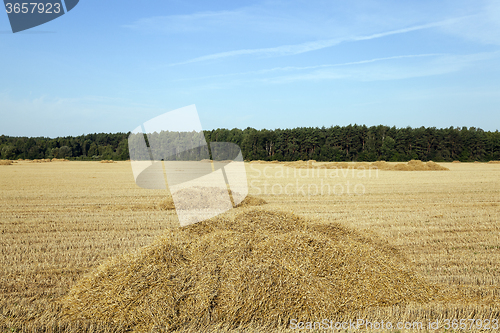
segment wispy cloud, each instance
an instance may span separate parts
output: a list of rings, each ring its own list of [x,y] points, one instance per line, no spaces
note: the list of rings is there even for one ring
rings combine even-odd
[[[437,53],[390,56],[342,63],[307,66],[297,66],[277,67],[259,70],[224,74],[177,80],[186,81],[210,79],[235,77],[231,80],[224,80],[215,86],[219,89],[227,85],[233,86],[256,83],[283,84],[304,81],[336,80],[373,81],[394,80],[441,75],[459,71],[478,63],[500,57],[500,51],[494,51],[460,55]],[[203,86],[211,90],[217,81],[211,80],[211,86]]]
[[[348,66],[365,64],[383,61],[414,58],[431,57],[441,56],[446,55],[441,53],[431,53],[429,54],[401,55],[397,56],[385,57],[349,62],[333,64],[327,64],[308,66],[295,66],[277,67],[266,69],[251,71],[233,73],[213,75],[200,77],[190,78],[183,78],[176,81],[187,81],[205,79],[220,78],[225,77],[251,75],[257,75],[281,72],[286,72],[321,69],[327,68]]]
[[[477,12],[473,15],[469,15],[459,22],[441,27],[443,32],[452,34],[471,41],[483,44],[487,44],[500,45],[500,2],[496,0],[490,0],[482,1],[478,0],[470,3],[474,6],[469,10]]]
[[[246,55],[275,56],[281,56],[294,55],[318,50],[334,46],[344,42],[362,41],[386,37],[391,35],[402,34],[414,31],[426,29],[446,25],[461,19],[462,18],[456,18],[432,23],[394,30],[373,34],[361,36],[355,36],[315,41],[291,45],[284,45],[270,48],[248,49],[243,49],[231,51],[212,54],[195,58],[181,62],[171,64],[168,66],[174,66],[224,58]]]
[[[316,68],[306,73],[280,76],[258,79],[262,82],[278,84],[301,81],[324,80],[343,79],[361,81],[373,81],[394,80],[441,75],[459,71],[483,61],[494,59],[500,57],[500,51],[495,51],[491,52],[486,52],[462,55],[438,54],[427,54],[421,55],[388,57],[335,65],[326,66],[323,68]],[[421,58],[435,56],[431,60],[418,63],[402,64],[378,64],[375,66],[356,66],[348,68],[334,68],[349,65],[360,65],[378,62],[385,60],[394,60],[408,58]]]
[[[282,36],[294,36],[302,38],[309,38],[323,36],[333,37],[331,33],[332,27],[331,19],[332,15],[326,15],[318,11],[318,6],[313,5],[307,6],[300,6],[296,9],[288,3],[284,4],[266,2],[231,10],[197,12],[189,14],[177,15],[158,16],[143,18],[121,27],[149,34],[183,34],[187,36],[191,33],[217,33],[217,35],[222,36],[236,32],[241,36],[241,34],[251,34]],[[331,5],[330,11],[335,11],[335,5]],[[334,30],[340,30],[337,25]]]

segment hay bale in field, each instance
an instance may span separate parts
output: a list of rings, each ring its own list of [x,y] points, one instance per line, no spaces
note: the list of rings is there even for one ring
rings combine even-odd
[[[461,161],[457,160],[455,160],[451,163],[461,163]]]
[[[30,163],[48,163],[52,161],[51,159],[33,159],[35,160],[30,160]]]
[[[150,331],[155,327],[164,327],[168,331],[177,330],[196,331],[216,327],[236,328],[257,325],[268,327],[287,327],[291,319],[312,320],[332,317],[371,307],[388,306],[410,302],[427,302],[436,297],[438,290],[413,273],[411,264],[386,243],[372,236],[366,236],[336,223],[325,224],[306,220],[292,214],[251,209],[245,209],[233,218],[226,215],[170,231],[150,245],[135,253],[124,255],[103,264],[77,283],[62,301],[64,317],[69,320],[92,320],[99,324],[127,324],[134,331]]]
[[[112,160],[101,160],[100,163],[118,163]]]
[[[174,193],[180,202],[178,209],[189,209],[193,207],[200,208],[218,208],[228,192],[230,196],[234,196],[232,192],[224,189],[217,188],[197,187],[192,187],[194,188],[184,189]],[[268,204],[265,200],[248,195],[236,207],[258,206]],[[172,197],[168,197],[159,204],[159,208],[163,210],[172,210],[176,209],[174,202]],[[208,204],[212,203],[216,205],[216,207],[200,207],[200,202],[204,202]],[[210,198],[215,198],[215,200],[206,200]],[[239,195],[235,193],[235,197]]]
[[[70,160],[63,158],[60,159],[58,158],[52,158],[53,159],[50,161],[54,162],[66,162]]]
[[[267,203],[268,202],[263,199],[259,198],[249,195],[247,195],[244,200],[240,203],[236,205],[236,209],[238,207],[242,207],[261,206],[267,204]]]
[[[488,164],[500,164],[500,161],[489,161]]]
[[[14,163],[10,160],[0,160],[0,165],[11,165]]]
[[[372,165],[370,166],[378,168],[380,170],[389,170],[391,167],[391,165],[385,161],[377,161],[370,164]]]
[[[399,163],[385,170],[398,171],[414,171],[412,166],[410,166],[407,164],[401,163]]]
[[[438,164],[432,161],[426,162],[426,163],[419,160],[411,160],[407,164],[401,163],[399,163],[393,166],[386,169],[386,170],[403,171],[449,171],[449,169]]]
[[[159,209],[164,210],[175,210],[175,206],[172,197],[168,197],[168,198],[162,201],[158,206]]]
[[[440,166],[432,161],[426,163],[419,160],[412,160],[407,163],[390,164],[384,161],[379,161],[371,163],[365,162],[326,162],[318,163],[316,162],[312,163],[301,161],[283,163],[285,166],[300,169],[310,168],[343,169],[350,169],[363,170],[374,169],[396,171],[430,171],[449,170],[448,168]]]
[[[432,161],[430,161],[426,163],[428,169],[426,170],[439,171],[449,171],[449,169],[438,164]]]

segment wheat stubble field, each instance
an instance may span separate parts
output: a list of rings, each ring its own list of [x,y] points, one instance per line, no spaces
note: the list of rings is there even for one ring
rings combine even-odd
[[[384,306],[368,307],[342,316],[339,320],[362,318],[373,321],[423,321],[441,319],[500,319],[500,164],[480,163],[441,163],[450,171],[374,171],[369,175],[353,169],[335,175],[287,167],[279,163],[252,163],[246,165],[250,194],[268,201],[261,209],[291,213],[325,224],[337,223],[360,233],[382,239],[408,259],[414,273],[451,296],[426,303],[412,301]],[[70,322],[61,317],[61,301],[78,281],[108,259],[132,252],[150,244],[178,223],[174,210],[162,210],[162,204],[169,194],[160,190],[144,190],[135,185],[129,163],[67,162],[34,163],[21,161],[0,167],[0,330],[5,331],[113,331],[113,327],[100,327],[96,324]],[[320,193],[317,189],[328,184],[336,193]],[[236,217],[240,208],[225,213]]]

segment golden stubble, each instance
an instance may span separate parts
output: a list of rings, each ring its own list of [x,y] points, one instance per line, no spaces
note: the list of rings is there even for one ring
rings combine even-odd
[[[445,318],[499,318],[500,274],[500,165],[493,163],[440,163],[451,171],[398,171],[372,170],[371,176],[359,170],[342,169],[314,170],[289,168],[279,163],[247,163],[247,172],[250,194],[268,202],[263,209],[289,212],[324,223],[336,222],[364,233],[376,235],[395,247],[414,264],[415,272],[431,283],[447,286],[449,291],[463,294],[462,300],[429,304],[413,304],[372,309],[352,314],[353,317],[388,321]],[[21,161],[0,168],[0,328],[30,329],[61,325],[66,331],[99,330],[85,324],[60,324],[60,299],[67,295],[71,287],[87,273],[110,258],[131,252],[150,244],[169,229],[178,225],[175,211],[162,209],[162,204],[169,195],[167,191],[141,189],[135,185],[129,163],[68,162],[34,163]]]

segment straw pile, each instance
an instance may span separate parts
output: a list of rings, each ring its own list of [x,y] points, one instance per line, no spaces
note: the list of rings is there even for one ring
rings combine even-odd
[[[488,164],[500,164],[500,161],[489,161]]]
[[[179,202],[177,207],[175,207],[172,197],[169,197],[160,203],[159,207],[163,210],[184,209],[197,208],[195,209],[212,208],[218,208],[223,201],[228,192],[231,197],[240,195],[236,193],[233,194],[230,190],[212,187],[204,187],[198,186],[176,192],[175,195]],[[248,195],[244,200],[234,207],[260,206],[268,203],[265,200]],[[204,203],[208,206],[200,206],[200,203]],[[211,205],[216,205],[213,207],[209,206]]]
[[[45,163],[52,162],[52,160],[50,159],[33,159],[35,160],[30,160],[30,163]]]
[[[412,160],[407,163],[400,163],[394,164],[383,161],[379,161],[371,163],[365,162],[317,162],[313,160],[308,161],[285,162],[284,165],[288,167],[304,169],[302,168],[315,168],[338,169],[353,169],[362,170],[375,169],[393,171],[445,171],[450,169],[439,165],[432,161],[426,163],[419,160]]]
[[[439,165],[432,161],[430,161],[426,163],[419,160],[411,160],[406,164],[400,163],[393,166],[393,170],[406,171],[437,171],[450,170],[447,168]]]
[[[23,161],[28,161],[31,163],[41,163],[58,162],[65,162],[70,160],[64,159],[53,158],[51,159],[36,159],[32,160],[26,159]],[[22,161],[24,160],[20,159],[20,161]]]
[[[101,160],[100,163],[118,163],[112,160]]]
[[[12,165],[12,161],[10,160],[0,160],[0,165]]]
[[[132,254],[128,254],[106,262],[76,284],[62,301],[64,317],[70,320],[94,321],[97,325],[106,324],[115,326],[126,325],[132,330],[149,331],[161,327],[169,331],[177,330],[198,331],[215,327],[238,328],[256,325],[263,327],[286,327],[292,318],[315,320],[371,307],[429,301],[436,297],[438,290],[413,274],[407,261],[385,242],[365,236],[335,223],[326,224],[306,220],[291,214],[246,208],[232,218],[228,214],[185,227],[172,230],[150,245]]]
[[[455,160],[451,163],[461,163],[461,161],[457,160]]]
[[[261,206],[267,204],[267,203],[268,202],[263,199],[259,198],[249,195],[247,195],[243,201],[235,206],[236,208],[238,207],[242,207]]]

